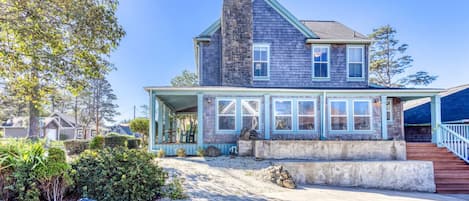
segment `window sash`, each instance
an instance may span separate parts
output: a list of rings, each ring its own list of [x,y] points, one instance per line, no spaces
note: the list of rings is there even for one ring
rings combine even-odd
[[[353,131],[368,131],[372,130],[372,113],[373,115],[372,109],[372,105],[370,100],[353,100],[353,116],[352,114],[353,125],[352,127]],[[361,118],[368,118],[369,122],[369,129],[356,129],[355,126],[355,118],[358,118],[356,117]],[[355,104],[358,102],[362,102],[362,103],[366,102],[368,107],[368,114],[355,114]]]
[[[311,53],[312,59],[312,77],[315,78],[329,78],[330,76],[330,48],[329,46],[319,45],[313,45],[312,48],[312,55]],[[326,49],[327,56],[326,57],[326,61],[322,61],[320,58],[320,61],[315,61],[315,50],[318,49],[323,50],[321,49]],[[321,73],[318,74],[319,76],[316,76],[315,67],[316,69],[315,64],[326,64],[326,76],[320,76],[320,75]],[[322,68],[321,65],[319,68]],[[322,52],[321,50],[320,52]],[[324,69],[320,69],[322,70]]]
[[[392,121],[393,119],[393,99],[391,98],[387,98],[386,107],[386,117],[387,121]],[[389,116],[388,114],[389,112]]]
[[[273,127],[274,131],[292,131],[293,129],[293,100],[287,99],[274,99],[273,116],[274,114],[273,120],[274,122]],[[277,104],[281,102],[290,102],[290,114],[278,114],[277,111]],[[279,117],[289,117],[290,121],[289,123],[290,127],[289,129],[277,129],[277,118]]]
[[[217,99],[216,102],[216,111],[217,125],[217,130],[222,131],[234,131],[236,130],[237,118],[236,120],[237,106],[236,99]],[[229,114],[224,113],[220,113],[219,108],[219,103],[222,101],[231,101],[235,108],[233,113],[227,113]],[[220,117],[232,117],[234,120],[234,128],[232,129],[221,129],[220,126]]]
[[[267,44],[254,44],[253,47],[253,53],[252,57],[253,59],[252,66],[253,78],[268,78],[270,73],[270,46]],[[262,72],[262,67],[260,71],[258,72],[262,74],[263,75],[256,75],[256,67],[255,65],[256,63],[267,64],[266,72]],[[257,60],[255,57],[257,51],[259,55],[259,57]],[[262,58],[262,53],[265,53],[265,59]]]
[[[297,103],[297,129],[301,131],[306,131],[315,130],[316,128],[316,101],[312,100],[298,100]],[[301,114],[301,110],[300,103],[302,103],[303,102],[312,102],[313,104],[313,114]],[[313,123],[312,121],[313,126],[312,129],[302,129],[300,126],[300,122],[301,117],[309,118],[313,118]]]
[[[349,119],[348,116],[349,113],[348,108],[348,102],[345,100],[330,100],[329,103],[329,127],[331,131],[346,131],[349,129],[348,120]],[[331,104],[335,102],[339,102],[345,103],[345,114],[332,114],[333,104]],[[331,120],[334,118],[345,118],[346,126],[345,124],[345,129],[333,129],[333,124],[332,126],[333,121]]]
[[[365,46],[348,46],[347,49],[347,76],[350,78],[364,78],[364,63],[365,57],[364,52],[365,54],[364,47]],[[351,57],[350,59],[351,53],[351,49],[358,49],[362,52],[361,53],[360,61],[351,61]],[[351,64],[360,64],[361,71],[361,75],[359,76],[351,76]]]
[[[261,126],[260,112],[261,110],[261,101],[258,99],[242,99],[241,102],[241,124],[244,128],[244,117],[257,117],[257,129],[255,130],[260,130]],[[246,113],[244,112],[244,108],[242,107],[246,107],[243,105],[248,102],[257,102],[257,111],[254,112],[257,114],[252,114]]]

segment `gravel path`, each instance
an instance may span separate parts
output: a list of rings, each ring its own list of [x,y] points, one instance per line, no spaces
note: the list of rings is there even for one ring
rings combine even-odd
[[[317,186],[301,186],[297,189],[288,189],[279,187],[271,183],[262,181],[262,169],[269,167],[272,163],[266,160],[262,161],[256,161],[251,158],[231,158],[227,157],[205,158],[197,158],[171,158],[157,159],[159,164],[168,171],[170,176],[177,176],[184,179],[183,185],[191,200],[233,200],[238,201],[252,200],[256,201],[265,200],[286,200],[309,201],[313,200],[330,201],[338,201],[342,200],[355,201],[363,201],[367,200],[382,201],[416,201],[431,200],[460,201],[464,199],[429,193],[399,192],[394,191],[348,188]]]

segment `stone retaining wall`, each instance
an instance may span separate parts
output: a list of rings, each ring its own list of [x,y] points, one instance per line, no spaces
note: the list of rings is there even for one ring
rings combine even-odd
[[[373,188],[394,190],[409,191],[435,192],[433,165],[431,161],[341,161],[334,161],[330,162],[279,162],[275,165],[281,165],[286,168],[294,180],[296,184],[312,184],[355,187]]]
[[[405,141],[309,141],[311,140],[303,141],[282,141],[278,140],[272,141],[262,140],[264,141],[256,141],[254,148],[254,156],[258,158],[271,159],[295,159],[324,160],[363,160],[367,161],[372,160],[406,160],[406,145]]]

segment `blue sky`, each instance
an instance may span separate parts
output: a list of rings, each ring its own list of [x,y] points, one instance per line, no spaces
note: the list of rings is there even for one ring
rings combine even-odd
[[[414,57],[413,69],[409,73],[419,70],[423,70],[439,76],[438,80],[428,87],[443,88],[469,83],[469,1],[465,0],[442,1],[404,0],[358,0],[354,1],[346,0],[279,0],[279,2],[292,12],[298,19],[336,20],[364,34],[370,34],[373,28],[389,24],[398,30],[397,38],[411,46],[406,53]],[[169,85],[171,78],[177,75],[184,69],[195,70],[193,43],[192,38],[201,32],[220,16],[222,0],[121,0],[117,14],[120,21],[127,33],[120,46],[112,55],[111,60],[118,70],[111,73],[109,78],[117,96],[121,114],[118,120],[129,119],[133,117],[133,107],[148,103],[147,93],[143,90],[143,86],[154,86]]]

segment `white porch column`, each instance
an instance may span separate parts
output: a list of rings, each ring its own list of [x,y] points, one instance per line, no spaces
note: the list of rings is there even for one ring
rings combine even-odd
[[[270,109],[270,95],[266,94],[265,96],[264,94],[264,119],[263,117],[264,123],[264,139],[269,140],[270,138],[270,124],[271,120]]]
[[[326,123],[327,115],[326,116],[327,105],[326,100],[327,102],[327,95],[325,91],[324,91],[322,96],[321,97],[321,101],[320,107],[321,115],[320,122],[321,126],[320,135],[320,140],[325,140],[326,138],[327,127]]]
[[[198,147],[203,148],[203,134],[204,126],[203,128],[204,118],[204,112],[203,110],[204,106],[203,95],[204,94],[200,93],[198,94],[197,95],[197,135],[197,143]]]
[[[387,140],[388,138],[387,118],[387,96],[381,96],[381,122],[382,138],[383,140]],[[391,112],[393,112],[392,110]]]
[[[149,143],[148,147],[149,151],[152,151],[152,148],[155,143],[155,136],[156,132],[155,123],[155,111],[156,103],[155,96],[152,89],[149,92],[149,108],[150,106],[149,115],[149,119],[150,123],[149,124],[149,136],[148,143]]]
[[[438,145],[439,147],[440,143],[440,138],[439,140],[440,131],[439,127],[441,123],[441,99],[440,95],[436,95],[432,97],[431,98],[431,117],[432,137],[432,143],[434,143]]]

